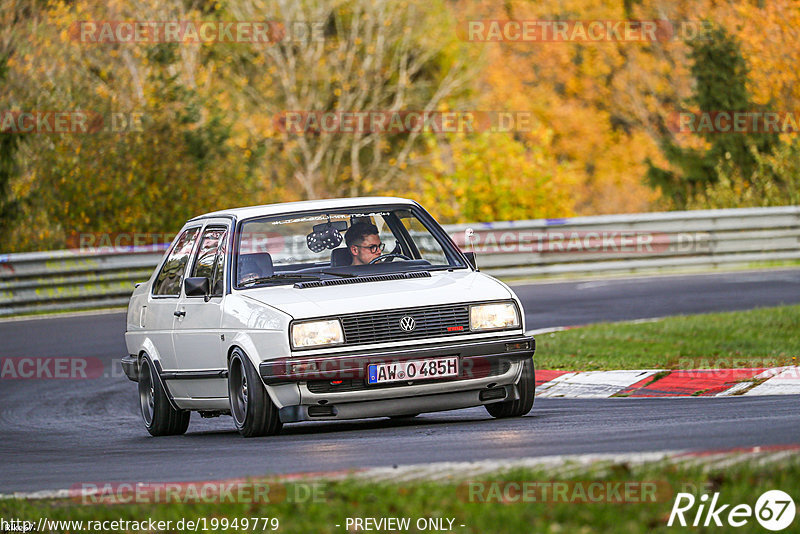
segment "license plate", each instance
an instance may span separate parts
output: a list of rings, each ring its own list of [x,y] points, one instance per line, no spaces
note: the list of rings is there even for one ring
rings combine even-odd
[[[424,359],[382,364],[368,364],[368,384],[377,384],[401,381],[419,380],[459,376],[458,357],[445,357],[447,358]]]

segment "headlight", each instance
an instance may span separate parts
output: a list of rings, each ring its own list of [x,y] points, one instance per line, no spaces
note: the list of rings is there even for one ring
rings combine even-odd
[[[473,331],[486,330],[494,330],[519,327],[520,323],[516,307],[513,303],[498,303],[490,304],[474,305],[470,307],[470,329]]]
[[[340,344],[344,343],[343,331],[339,319],[328,320],[298,323],[292,324],[292,336],[293,346],[296,348],[310,347],[319,345]]]

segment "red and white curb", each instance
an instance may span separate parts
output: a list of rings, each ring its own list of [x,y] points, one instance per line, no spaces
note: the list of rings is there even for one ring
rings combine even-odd
[[[674,397],[697,396],[706,397],[744,395],[748,396],[763,395],[783,395],[800,394],[800,367],[789,366],[775,368],[669,370],[625,370],[572,372],[552,370],[536,370],[536,397],[581,398],[636,397]]]

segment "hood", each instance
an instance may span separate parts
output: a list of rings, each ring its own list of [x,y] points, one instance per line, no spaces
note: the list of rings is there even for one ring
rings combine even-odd
[[[278,309],[297,319],[375,311],[389,309],[472,302],[476,301],[510,299],[511,295],[508,289],[498,281],[484,274],[465,270],[461,272],[432,272],[429,278],[357,283],[347,285],[300,289],[295,289],[292,284],[243,290],[239,294],[253,299]]]

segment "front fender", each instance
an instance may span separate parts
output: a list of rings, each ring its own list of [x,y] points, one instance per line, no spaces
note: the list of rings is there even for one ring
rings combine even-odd
[[[238,332],[233,338],[227,348],[228,358],[235,347],[239,347],[245,353],[253,367],[258,372],[262,361],[288,356],[288,343],[285,332],[267,331]],[[300,391],[297,384],[265,385],[272,402],[279,408],[289,405],[295,405],[300,403]],[[281,350],[281,340],[285,342],[285,348]]]

